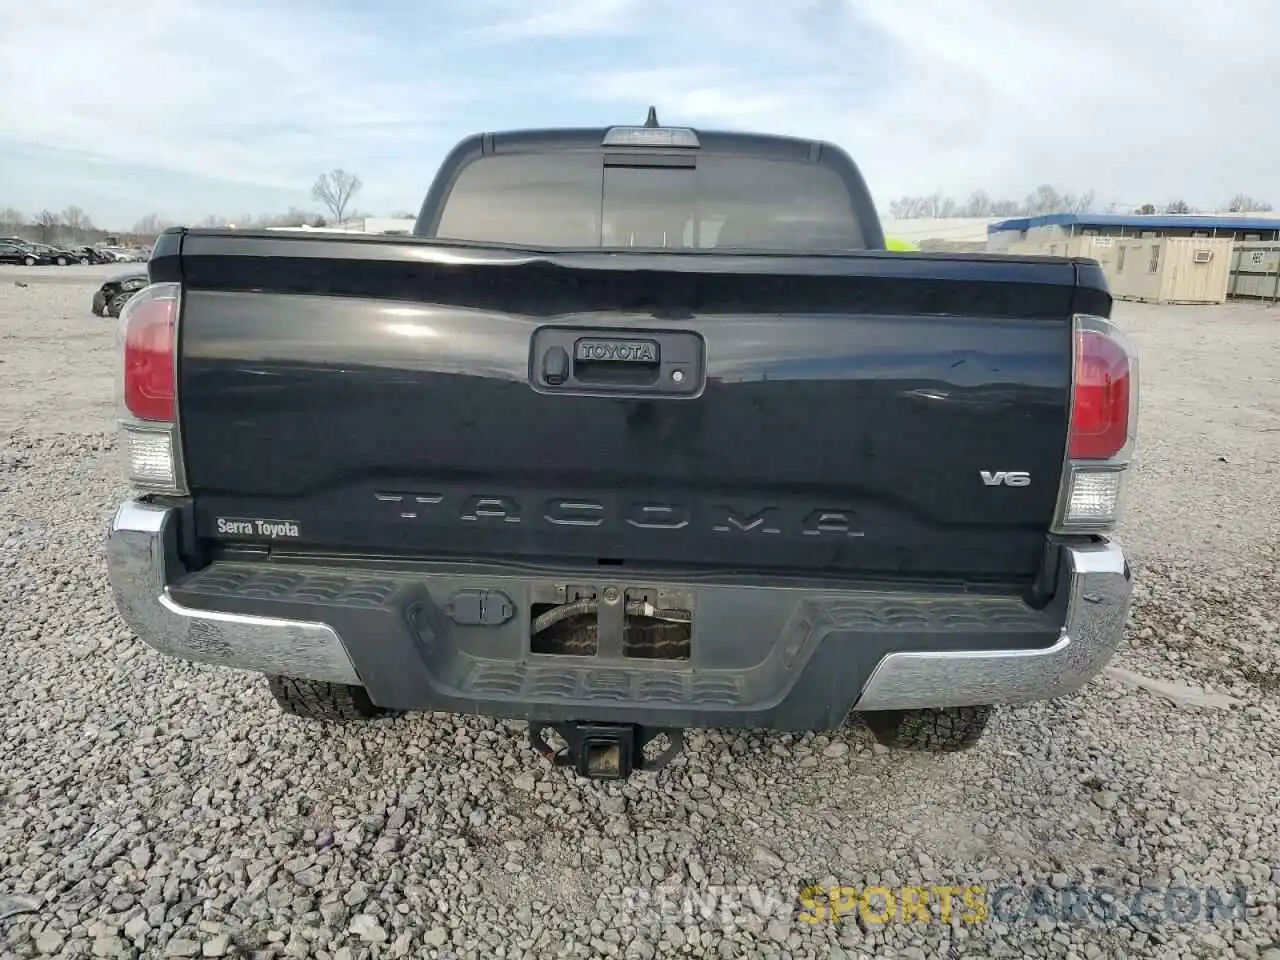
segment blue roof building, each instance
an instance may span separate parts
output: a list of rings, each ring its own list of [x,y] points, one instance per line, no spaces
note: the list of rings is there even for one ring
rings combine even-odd
[[[1001,233],[1014,233],[1025,236],[1028,231],[1040,228],[1059,228],[1054,231],[1042,230],[1041,233],[1055,232],[1063,236],[1173,237],[1216,237],[1237,240],[1280,241],[1280,217],[1230,215],[1058,214],[1013,218],[991,223],[987,227],[989,237]]]

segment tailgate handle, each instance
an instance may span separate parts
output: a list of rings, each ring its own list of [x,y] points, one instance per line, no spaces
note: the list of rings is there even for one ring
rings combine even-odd
[[[688,398],[700,395],[705,379],[705,346],[701,336],[693,331],[548,326],[538,329],[532,338],[530,364],[531,385],[538,390],[560,394],[604,395]]]
[[[638,385],[655,383],[660,367],[660,346],[656,340],[589,337],[579,339],[574,346],[573,374],[575,379],[582,383],[614,384],[623,383]]]

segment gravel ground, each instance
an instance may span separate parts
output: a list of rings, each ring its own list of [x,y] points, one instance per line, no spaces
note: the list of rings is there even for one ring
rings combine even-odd
[[[105,524],[124,491],[112,423],[114,324],[88,314],[94,283],[117,270],[50,272],[0,268],[0,667],[4,745],[0,755],[0,918],[0,953],[6,956],[517,957],[575,956],[816,957],[1280,957],[1280,636],[1276,545],[1280,512],[1279,311],[1242,304],[1207,310],[1120,304],[1117,313],[1144,350],[1143,458],[1131,496],[1127,537],[1140,571],[1129,644],[1112,670],[1072,699],[1000,711],[982,746],[964,755],[937,757],[886,753],[858,726],[828,738],[699,733],[669,771],[620,786],[583,783],[534,760],[516,725],[430,714],[348,730],[321,730],[277,713],[260,678],[166,660],[136,641],[115,617],[101,557]],[[875,915],[807,925],[794,912],[797,892],[812,881],[828,886],[974,884],[1021,891],[980,924],[957,908],[948,922],[877,924]],[[1247,906],[1184,922],[1125,914],[1139,885],[1247,890]],[[1031,888],[1062,899],[1077,885],[1116,888],[1118,920],[1058,922],[1029,908]],[[699,889],[706,913],[666,914],[629,890]]]

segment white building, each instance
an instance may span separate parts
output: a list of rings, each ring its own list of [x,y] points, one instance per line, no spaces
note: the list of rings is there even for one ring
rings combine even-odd
[[[1225,238],[1235,241],[1280,241],[1280,218],[1265,214],[1237,215],[1173,215],[1053,214],[1049,215],[998,220],[990,224],[988,247],[994,252],[1028,252],[1019,248],[1026,245],[1061,244],[1075,237],[1097,237],[1151,239],[1170,237],[1187,237],[1205,239]]]
[[[416,218],[374,217],[370,217],[363,220],[363,232],[381,234],[411,234],[416,222]]]
[[[279,227],[267,227],[268,230],[313,232],[406,235],[411,234],[416,221],[412,218],[369,217],[345,221],[339,225],[329,225],[322,227],[314,227],[307,225]]]
[[[1098,261],[1105,273],[1112,293],[1118,298],[1164,303],[1220,303],[1227,299],[1233,248],[1239,241],[1280,241],[1280,218],[1256,215],[1152,215],[1057,214],[1044,216],[1015,218],[991,224],[987,249],[1004,254],[1081,257]]]

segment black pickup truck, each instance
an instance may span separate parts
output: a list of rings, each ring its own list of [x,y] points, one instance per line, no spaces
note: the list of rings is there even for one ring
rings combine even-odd
[[[480,134],[462,142],[441,165],[411,237],[170,230],[158,239],[143,288],[122,312],[124,431],[136,497],[120,507],[109,530],[109,571],[120,613],[145,642],[176,657],[261,672],[286,711],[337,721],[409,710],[440,710],[526,719],[535,748],[591,777],[617,777],[667,761],[686,727],[834,729],[856,712],[884,744],[958,750],[978,740],[992,706],[1071,693],[1101,668],[1122,640],[1131,571],[1112,533],[1136,434],[1137,368],[1096,262],[1072,259],[888,252],[868,190],[848,154],[826,142],[648,126]]]

